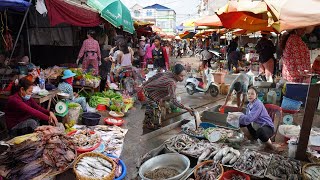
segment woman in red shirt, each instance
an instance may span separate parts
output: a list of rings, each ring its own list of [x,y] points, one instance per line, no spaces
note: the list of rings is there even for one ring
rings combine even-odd
[[[48,111],[37,104],[31,97],[33,89],[33,83],[26,78],[21,78],[19,82],[17,90],[13,95],[9,97],[4,111],[5,113],[5,119],[7,127],[11,136],[17,136],[32,133],[37,127],[39,125],[37,120],[43,120],[48,121],[52,124],[57,125],[57,119],[53,112]]]

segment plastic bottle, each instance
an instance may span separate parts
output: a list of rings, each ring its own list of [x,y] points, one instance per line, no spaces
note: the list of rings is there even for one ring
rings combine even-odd
[[[45,89],[45,79],[43,71],[40,71],[39,81],[39,85],[41,89]]]
[[[274,91],[272,90],[268,92],[267,95],[267,102],[272,104],[276,104],[277,97],[277,93]]]

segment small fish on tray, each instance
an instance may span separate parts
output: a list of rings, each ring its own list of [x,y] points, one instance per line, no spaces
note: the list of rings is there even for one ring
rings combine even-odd
[[[182,130],[185,134],[199,138],[205,138],[204,135],[204,133],[205,129],[201,127],[200,127],[196,129],[188,128],[183,128]]]
[[[301,162],[293,159],[288,158],[278,155],[273,155],[271,159],[270,163],[266,172],[265,176],[270,178],[271,179],[298,179],[298,177],[301,173]]]
[[[221,176],[223,169],[222,171],[222,167],[219,163],[211,161],[206,161],[208,162],[204,162],[204,164],[197,168],[195,172],[196,180],[212,180],[219,179],[220,175]]]
[[[319,179],[320,175],[320,165],[318,164],[314,165],[312,165],[305,167],[304,168],[304,173],[307,179],[308,180],[314,180]]]
[[[263,178],[264,176],[264,174],[267,168],[271,158],[269,154],[253,151],[247,149],[234,164],[234,169],[256,177],[260,177]]]
[[[77,164],[76,167],[76,171],[83,176],[85,176],[97,178],[102,178],[110,175],[113,169],[113,164],[108,161],[102,158],[98,157],[91,157],[85,156],[87,157],[83,157]]]

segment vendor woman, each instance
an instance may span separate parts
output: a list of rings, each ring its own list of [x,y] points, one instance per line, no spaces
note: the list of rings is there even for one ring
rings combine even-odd
[[[88,111],[87,110],[86,105],[86,101],[85,97],[79,97],[79,95],[77,93],[73,92],[73,88],[72,86],[74,78],[75,75],[77,75],[70,70],[65,70],[64,72],[64,76],[62,77],[63,81],[63,82],[58,85],[58,89],[63,92],[69,94],[69,101],[73,102],[78,103],[80,104],[84,112]]]
[[[17,136],[26,134],[31,133],[36,129],[39,124],[38,120],[42,120],[49,121],[50,124],[56,125],[58,122],[56,117],[53,112],[48,111],[37,104],[31,97],[33,89],[33,83],[26,78],[19,79],[18,87],[16,88],[17,92],[12,92],[13,95],[9,97],[4,111],[5,113],[5,119],[7,127],[11,136]]]
[[[240,125],[240,127],[247,127],[248,130],[254,140],[258,139],[264,143],[265,147],[270,149],[274,149],[274,147],[270,139],[273,136],[274,132],[274,125],[272,120],[263,104],[257,97],[257,91],[254,87],[250,87],[248,88],[248,92],[247,94],[249,103],[247,106],[246,114],[245,115],[241,115],[239,119]]]
[[[28,80],[35,84],[37,84],[36,80],[39,76],[40,73],[36,66],[34,64],[31,63],[27,66],[28,70],[28,75],[26,77]]]

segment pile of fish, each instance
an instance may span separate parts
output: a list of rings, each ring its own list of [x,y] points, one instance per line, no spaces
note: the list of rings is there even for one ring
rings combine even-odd
[[[189,148],[190,147],[198,142],[199,142],[199,140],[195,138],[193,138],[185,134],[182,134],[175,136],[165,141],[164,143],[167,149],[172,152],[177,152],[179,153],[184,150],[188,150]]]
[[[206,138],[210,139],[207,137],[209,137],[211,133],[216,132],[220,133],[220,140],[224,140],[228,138],[231,138],[233,136],[234,132],[234,130],[224,128],[220,128],[216,127],[214,128],[210,128],[206,129],[205,134]]]
[[[215,151],[212,155],[214,155],[213,159],[215,162],[222,161],[220,162],[224,165],[228,165],[232,166],[237,160],[240,156],[240,152],[238,150],[234,149],[231,147],[225,146],[227,147],[224,147]]]
[[[308,167],[304,169],[304,173],[305,175],[308,179],[309,180],[314,180],[319,179],[320,175],[320,165],[316,164],[318,165],[308,166]]]
[[[93,147],[99,143],[100,139],[100,138],[99,134],[95,133],[92,130],[86,129],[82,130],[79,130],[75,133],[71,135],[73,142],[78,148],[84,149],[88,149]]]
[[[64,171],[74,160],[76,156],[75,152],[75,148],[71,140],[67,137],[63,135],[61,131],[51,126],[42,126],[44,127],[39,127],[36,131],[39,137],[39,140],[34,141],[34,139],[27,139],[17,144],[10,144],[10,148],[5,152],[0,155],[0,160],[1,164],[0,169],[0,175],[7,178],[12,180],[19,179],[30,179],[37,178],[41,179],[50,173],[59,172]]]
[[[204,159],[201,160],[206,160],[205,158],[204,156],[206,156],[206,157],[210,155],[210,153],[220,148],[221,147],[217,144],[211,143],[207,141],[203,140],[198,142],[197,143],[191,144],[185,148],[185,149],[181,151],[181,154],[184,154],[192,157],[199,158],[200,156],[204,157]],[[201,154],[205,154],[207,155],[203,155]],[[208,152],[209,151],[211,152]]]
[[[77,172],[78,173],[82,176],[87,176],[93,178],[102,178],[108,176],[112,173],[113,168],[113,164],[106,160],[102,158],[97,156],[95,157],[84,156],[84,157],[80,159],[78,163],[76,164],[75,168]]]
[[[234,169],[257,177],[263,177],[266,170],[270,161],[270,155],[259,153],[260,152],[251,151],[247,149],[234,164]]]
[[[221,180],[246,180],[246,177],[243,176],[238,174],[232,174],[230,178],[225,178],[225,177]]]
[[[211,161],[198,168],[198,170],[196,172],[196,180],[214,180],[218,179],[221,175],[222,173],[222,169],[219,163],[217,162],[213,162]]]
[[[168,167],[164,167],[162,168],[158,168],[154,170],[145,172],[144,175],[144,177],[148,178],[148,179],[163,180],[179,175],[179,171],[176,170],[176,169]]]
[[[286,158],[282,156],[278,155],[273,155],[273,156],[267,170],[266,175],[267,176],[269,177],[271,174],[271,177],[274,177],[282,179],[298,179],[298,177],[301,173],[301,165],[300,161],[297,161],[292,159]]]
[[[206,130],[201,127],[200,127],[196,129],[190,128],[184,128],[183,131],[184,133],[191,136],[202,137],[204,138],[204,131]]]

